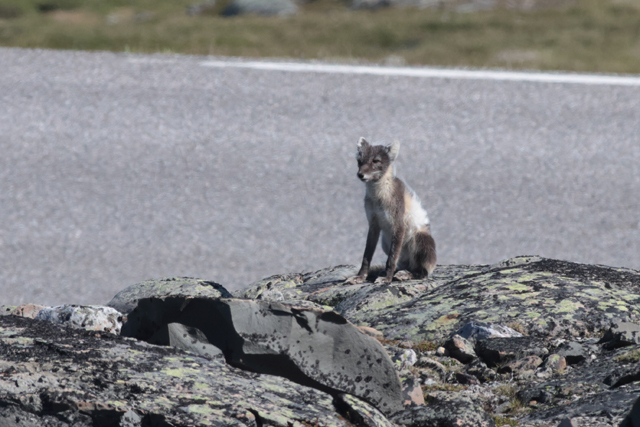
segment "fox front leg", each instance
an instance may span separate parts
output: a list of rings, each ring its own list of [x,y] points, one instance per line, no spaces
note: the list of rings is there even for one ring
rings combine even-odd
[[[361,267],[357,275],[347,280],[346,283],[355,284],[359,284],[365,282],[368,274],[371,263],[371,261],[377,245],[380,233],[380,228],[374,220],[369,223],[369,229],[368,231],[366,245]]]
[[[390,283],[393,279],[396,267],[402,248],[402,244],[404,240],[405,231],[404,226],[401,224],[395,228],[393,235],[386,265],[386,269],[384,275],[377,278],[375,284]]]

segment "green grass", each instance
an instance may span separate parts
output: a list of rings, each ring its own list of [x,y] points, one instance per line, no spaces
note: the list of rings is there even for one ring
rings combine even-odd
[[[492,416],[495,422],[497,427],[508,426],[517,426],[519,425],[518,421],[504,417],[496,415]]]
[[[640,349],[636,349],[629,351],[618,356],[616,358],[617,361],[624,364],[635,363],[639,362],[640,360]]]
[[[334,60],[344,62],[383,62],[445,66],[458,66],[630,73],[640,73],[640,0],[576,0],[572,6],[526,12],[506,9],[469,13],[424,9],[384,9],[376,11],[349,11],[344,3],[336,0],[319,0],[301,7],[298,15],[287,17],[242,16],[227,18],[214,15],[187,17],[185,8],[197,0],[2,0],[0,11],[0,46],[40,48],[150,52],[170,52],[192,54]]]

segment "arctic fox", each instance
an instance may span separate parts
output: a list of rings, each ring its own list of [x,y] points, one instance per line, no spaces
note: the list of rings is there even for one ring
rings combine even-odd
[[[365,210],[369,225],[367,240],[361,267],[357,275],[347,280],[351,283],[361,283],[366,280],[379,237],[382,232],[382,248],[388,256],[385,273],[377,279],[375,283],[387,283],[392,281],[397,265],[399,271],[395,279],[404,280],[411,278],[426,278],[432,273],[436,265],[436,244],[430,233],[430,226],[428,216],[419,199],[412,189],[400,179],[395,176],[394,163],[401,144],[397,141],[390,145],[371,145],[361,137],[357,145],[358,178],[366,184],[366,192],[364,200]]]

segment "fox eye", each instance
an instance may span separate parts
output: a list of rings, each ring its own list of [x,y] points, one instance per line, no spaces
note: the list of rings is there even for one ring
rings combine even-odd
[[[379,158],[374,158],[373,161],[374,164],[378,164],[382,162],[381,161]]]

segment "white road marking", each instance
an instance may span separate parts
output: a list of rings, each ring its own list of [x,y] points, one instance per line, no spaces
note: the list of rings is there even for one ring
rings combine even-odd
[[[376,75],[383,76],[400,76],[430,78],[481,80],[512,81],[529,82],[562,83],[593,85],[640,86],[640,77],[628,76],[586,74],[556,73],[478,70],[452,69],[421,67],[395,67],[338,65],[288,62],[236,61],[230,61],[211,60],[201,62],[200,66],[219,68],[240,68],[270,71],[346,74]]]

